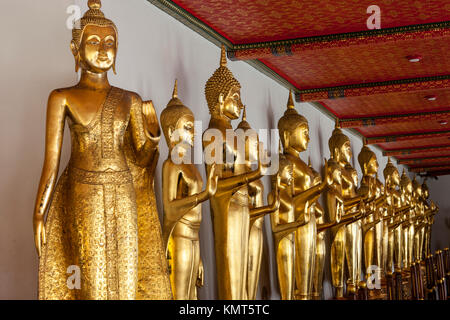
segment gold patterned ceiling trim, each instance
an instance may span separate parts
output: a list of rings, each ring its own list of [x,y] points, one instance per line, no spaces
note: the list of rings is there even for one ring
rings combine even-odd
[[[429,151],[437,152],[438,151],[450,151],[450,145],[446,145],[444,146],[431,146],[427,147],[415,148],[402,149],[385,151],[383,152],[383,156],[393,156],[408,155],[416,153],[423,153]]]
[[[395,135],[379,136],[367,137],[367,144],[387,143],[391,142],[406,141],[429,138],[446,136],[450,136],[450,130],[445,130],[447,131],[440,131],[421,133],[412,133]]]
[[[362,83],[348,85],[309,89],[302,90],[297,88],[295,97],[297,102],[317,101],[327,99],[344,97],[348,96],[349,90],[362,89],[369,89],[367,90],[360,90],[351,92],[351,96],[359,96],[377,94],[381,91],[384,93],[397,92],[400,90],[408,92],[415,89],[414,84],[418,90],[422,90],[422,87],[426,85],[430,86],[434,82],[436,83],[432,85],[444,88],[450,88],[450,82],[446,81],[450,79],[450,75],[444,75],[440,76],[436,76],[405,79],[394,80],[378,82]],[[314,99],[315,94],[319,93],[326,93],[329,98],[324,98],[325,96],[321,95],[321,99]],[[372,88],[378,89],[375,92]]]

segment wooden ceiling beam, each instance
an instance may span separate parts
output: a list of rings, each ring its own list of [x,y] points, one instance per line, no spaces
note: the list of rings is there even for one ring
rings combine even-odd
[[[370,137],[366,138],[367,144],[373,144],[386,143],[404,141],[418,140],[421,139],[434,138],[450,136],[450,129],[445,131],[440,131],[421,133],[414,133],[394,135],[382,136],[378,136]]]
[[[444,146],[439,146],[415,148],[402,149],[394,150],[383,151],[383,156],[399,156],[428,152],[450,152],[450,145],[446,145]]]

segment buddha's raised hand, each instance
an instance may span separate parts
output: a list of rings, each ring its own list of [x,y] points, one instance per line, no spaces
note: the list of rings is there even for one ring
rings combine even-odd
[[[147,101],[143,101],[142,103],[142,107],[143,119],[144,129],[148,138],[153,141],[157,143],[159,142],[160,138],[160,130],[156,113],[154,106],[151,100]]]

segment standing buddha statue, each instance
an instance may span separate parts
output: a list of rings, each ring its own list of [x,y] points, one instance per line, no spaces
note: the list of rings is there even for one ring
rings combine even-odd
[[[376,179],[379,165],[375,153],[364,144],[358,156],[358,161],[360,165],[363,175],[360,188],[358,191],[361,195],[368,198],[369,208],[370,211],[362,223],[363,232],[364,256],[366,280],[371,276],[369,267],[373,265],[377,265],[377,254],[379,251],[377,248],[376,233],[375,226],[380,222],[379,209],[384,200],[380,186]]]
[[[100,0],[88,0],[89,9],[75,25],[72,34],[71,49],[75,59],[75,71],[81,70],[80,80],[75,86],[54,90],[48,99],[45,159],[37,196],[33,220],[36,247],[40,258],[39,271],[39,299],[172,299],[172,294],[153,188],[154,171],[158,160],[159,126],[155,111],[151,102],[143,102],[137,93],[110,86],[107,73],[112,68],[114,72],[118,42],[118,33],[115,24],[103,16]],[[57,182],[64,128],[66,119],[69,125],[72,141],[70,162]],[[67,284],[67,271],[70,266],[77,266],[80,270],[80,288],[72,291]],[[43,220],[48,209],[47,220]]]
[[[431,231],[434,220],[434,216],[438,210],[437,206],[436,206],[432,200],[429,204],[428,202],[429,196],[429,189],[426,183],[425,179],[422,185],[422,195],[423,195],[422,199],[424,206],[426,220],[425,233],[424,247],[425,253],[425,257],[428,257],[431,253]]]
[[[226,139],[227,131],[233,131],[231,121],[239,118],[242,107],[240,95],[240,85],[227,66],[225,46],[222,46],[220,66],[206,83],[205,94],[211,118],[208,129],[203,134],[203,146],[206,158],[206,169],[208,176],[213,163],[216,163],[215,169],[219,177],[216,194],[210,198],[211,211],[213,224],[217,275],[218,281],[218,295],[220,300],[238,300],[247,299],[248,250],[250,221],[248,184],[261,178],[262,174],[261,162],[258,160],[258,169],[248,172],[243,170],[237,171],[238,167],[233,163],[227,163],[226,159],[229,154],[236,156],[236,147],[234,141]]]
[[[293,164],[287,160],[280,150],[279,155],[279,165],[278,174],[272,176],[272,190],[278,190],[278,194],[280,201],[279,209],[270,215],[271,219],[271,225],[273,234],[275,253],[277,265],[277,274],[281,297],[282,300],[293,300],[294,296],[295,274],[294,266],[295,260],[295,247],[294,234],[298,227],[309,222],[309,214],[299,214],[296,219],[293,203]],[[269,194],[268,201],[273,202],[274,192]]]
[[[268,200],[270,204],[264,207],[264,186],[262,180],[259,179],[248,184],[250,216],[249,253],[248,261],[247,290],[249,300],[255,300],[257,291],[261,266],[263,247],[263,230],[264,216],[278,210],[279,206],[279,198],[277,188],[273,189],[271,197]],[[243,132],[245,141],[245,159],[242,161],[246,171],[251,172],[252,159],[259,159],[259,150],[260,144],[258,135],[251,127],[246,118],[246,107],[244,106],[242,121],[237,125],[238,139],[242,136],[238,135]]]
[[[413,207],[412,200],[412,192],[413,192],[411,179],[406,175],[405,171],[403,171],[400,182],[401,197],[402,201],[402,206],[405,206],[409,208],[405,216],[404,222],[402,223],[403,237],[402,253],[403,263],[403,269],[408,272],[412,262],[413,245],[414,229],[414,225],[412,222]],[[412,237],[410,236],[412,233]]]
[[[177,82],[175,82],[174,92],[167,106],[161,113],[161,125],[169,150],[168,157],[164,162],[162,170],[162,189],[164,213],[163,230],[164,247],[167,251],[170,269],[170,275],[173,295],[176,300],[197,300],[197,287],[203,286],[204,278],[203,265],[200,255],[199,233],[202,217],[201,204],[215,194],[217,186],[217,177],[214,170],[210,170],[205,190],[201,191],[203,183],[201,176],[196,166],[190,161],[181,161],[187,155],[191,155],[190,150],[193,146],[194,140],[194,116],[191,110],[183,104],[178,97],[177,88]]]
[[[337,218],[339,205],[342,207],[341,220],[346,222],[345,224],[341,223],[331,229],[332,236],[331,255],[332,284],[336,289],[335,298],[343,298],[344,280],[344,259],[347,259],[348,272],[349,276],[347,282],[347,293],[353,298],[355,298],[359,279],[358,272],[358,242],[359,238],[360,220],[356,218],[360,216],[361,208],[358,207],[363,199],[356,193],[357,177],[355,182],[353,169],[350,164],[352,154],[350,142],[349,138],[338,128],[338,122],[329,140],[329,146],[331,158],[329,162],[335,163],[341,177],[338,188],[329,188],[326,196],[326,200],[328,219],[332,221]]]
[[[422,191],[421,185],[420,185],[415,176],[412,182],[413,192],[412,200],[413,202],[415,214],[414,225],[415,226],[414,233],[414,260],[419,263],[422,259],[423,248],[425,235],[425,216]]]
[[[297,229],[295,233],[295,270],[297,290],[296,294],[299,300],[307,300],[311,298],[312,287],[312,283],[314,272],[316,249],[316,237],[317,233],[316,224],[316,218],[312,207],[320,195],[325,189],[327,185],[327,179],[325,179],[315,186],[313,173],[306,163],[300,159],[300,153],[306,151],[309,143],[309,128],[307,120],[302,116],[298,114],[295,108],[292,97],[292,93],[290,92],[286,111],[278,122],[278,129],[283,148],[283,153],[287,160],[292,164],[293,170],[293,204],[296,217],[299,213],[309,215],[309,222]]]

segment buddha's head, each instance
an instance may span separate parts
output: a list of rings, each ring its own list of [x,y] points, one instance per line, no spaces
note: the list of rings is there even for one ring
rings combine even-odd
[[[403,193],[409,197],[412,193],[413,189],[411,180],[410,179],[406,174],[404,170],[403,171],[400,182],[400,188]]]
[[[350,163],[352,155],[352,152],[349,138],[343,134],[342,130],[338,126],[338,122],[336,122],[336,126],[330,138],[328,143],[331,157],[339,163]]]
[[[239,82],[235,78],[227,66],[227,61],[225,48],[222,44],[220,66],[208,80],[205,87],[205,94],[209,110],[212,116],[224,116],[232,120],[240,118],[241,109],[243,108],[241,100],[240,91],[241,87]]]
[[[80,20],[76,21],[72,33],[71,50],[75,58],[76,72],[79,68],[94,73],[103,73],[112,68],[115,73],[115,65],[118,42],[118,33],[115,25],[111,20],[106,19],[101,9],[101,0],[88,0],[89,9]]]
[[[422,188],[418,181],[417,180],[415,175],[412,182],[413,196],[413,198],[417,201],[419,201],[422,197]]]
[[[375,175],[378,171],[378,167],[379,167],[377,159],[375,153],[365,144],[364,144],[358,156],[358,161],[362,170],[364,175]]]
[[[308,121],[295,110],[295,108],[292,96],[292,92],[290,91],[287,105],[287,109],[283,115],[278,122],[278,127],[280,139],[282,144],[285,151],[291,148],[299,152],[305,151],[307,148],[310,140],[309,135],[309,130]]]
[[[178,97],[177,86],[177,82],[176,80],[172,97],[167,106],[162,112],[160,118],[161,124],[166,141],[170,149],[179,144],[194,146],[194,116],[191,110],[182,103]]]
[[[242,120],[238,125],[236,129],[238,139],[245,138],[245,159],[246,167],[250,170],[252,162],[259,159],[259,138],[255,130],[252,129],[246,118],[246,107],[244,106],[243,117],[242,115]]]
[[[425,179],[422,185],[422,191],[423,197],[425,200],[429,198],[429,189],[426,183],[426,181]]]
[[[388,162],[384,170],[383,169],[383,173],[385,180],[387,186],[393,188],[397,187],[400,183],[400,175],[398,170],[391,161],[390,157],[389,156],[388,161]]]

